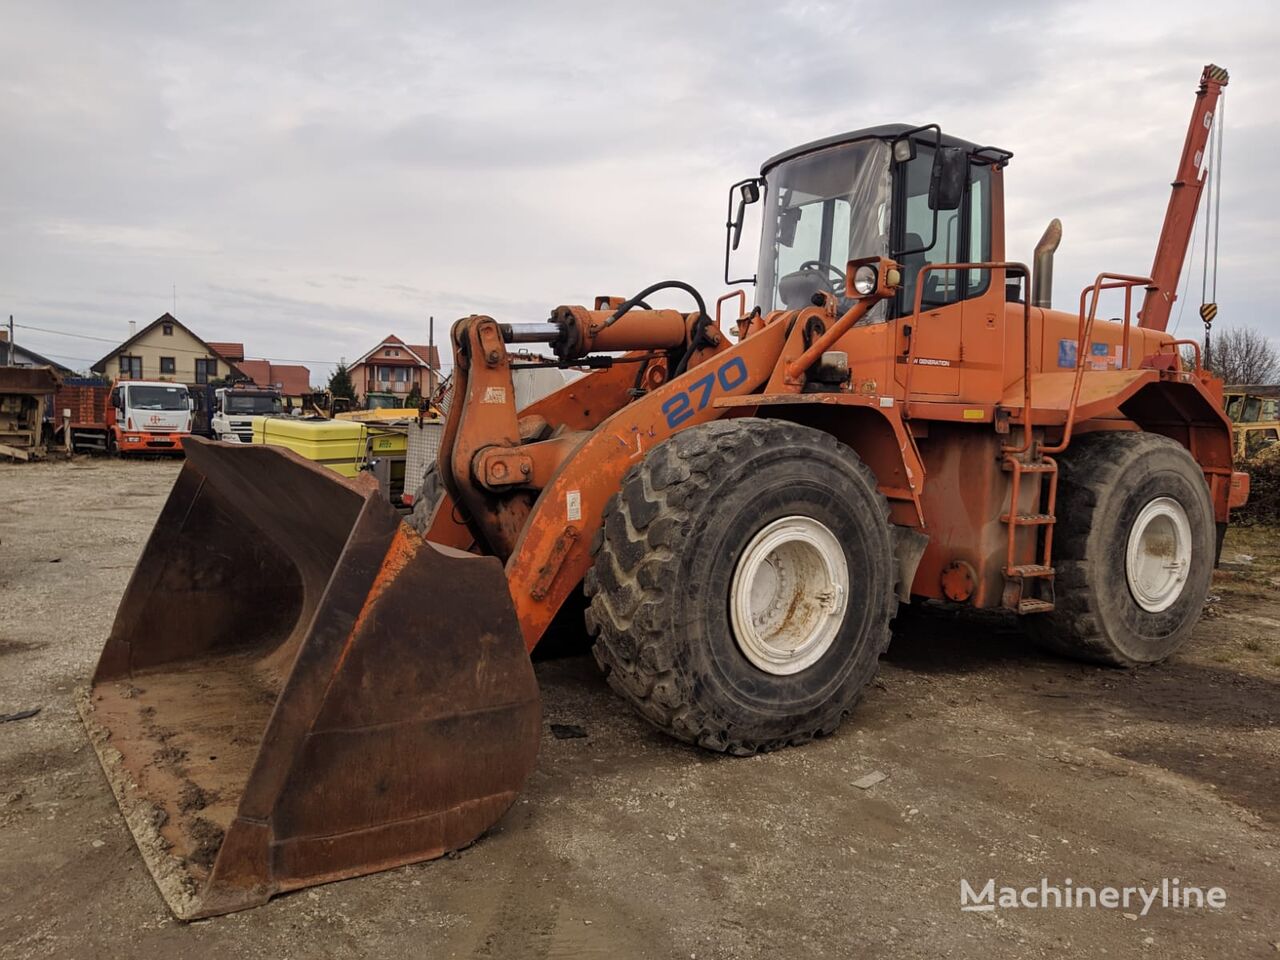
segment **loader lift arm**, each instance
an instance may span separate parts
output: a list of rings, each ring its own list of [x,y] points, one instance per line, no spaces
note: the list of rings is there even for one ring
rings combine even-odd
[[[623,475],[653,447],[678,430],[727,415],[712,400],[760,391],[773,372],[790,326],[786,322],[764,325],[735,346],[716,333],[713,343],[696,352],[683,376],[668,377],[665,359],[645,359],[644,350],[676,346],[697,316],[681,317],[678,331],[663,311],[634,311],[608,328],[610,346],[637,351],[624,359],[647,364],[642,378],[622,364],[594,373],[535,405],[517,418],[510,386],[512,360],[499,325],[487,317],[470,317],[457,324],[457,393],[443,437],[439,464],[451,500],[461,508],[473,537],[506,561],[507,581],[528,649],[533,649],[568,595],[580,584],[590,563],[590,546],[609,498],[618,490]],[[527,430],[540,409],[557,406],[557,415],[582,394],[600,402],[579,411],[580,429],[564,428],[546,439],[520,444],[521,419]],[[438,509],[426,538],[435,542],[459,542],[455,512],[447,499]],[[573,309],[579,317],[563,327],[588,330],[608,318],[608,312]],[[636,398],[625,392],[634,380],[646,378],[651,388]],[[668,340],[655,342],[655,327],[665,330]]]

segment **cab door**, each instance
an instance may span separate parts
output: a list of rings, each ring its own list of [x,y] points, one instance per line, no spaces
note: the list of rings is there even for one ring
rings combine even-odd
[[[983,341],[996,331],[988,329],[988,307],[976,301],[990,288],[991,278],[987,272],[925,269],[934,264],[987,261],[990,255],[990,170],[986,164],[970,164],[964,198],[956,210],[933,210],[928,199],[935,154],[934,147],[918,143],[915,158],[896,164],[894,248],[903,271],[903,283],[893,302],[898,332],[897,381],[921,399],[954,400],[960,398],[966,357],[965,340],[970,334]],[[918,290],[920,294],[920,315],[912,315]]]

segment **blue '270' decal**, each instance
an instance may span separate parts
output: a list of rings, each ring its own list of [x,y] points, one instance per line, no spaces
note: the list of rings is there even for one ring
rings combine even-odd
[[[741,357],[735,357],[714,372],[707,374],[692,382],[688,389],[671,397],[660,407],[666,418],[668,427],[674,428],[707,406],[717,379],[723,391],[729,391],[742,384],[748,377],[747,367]]]

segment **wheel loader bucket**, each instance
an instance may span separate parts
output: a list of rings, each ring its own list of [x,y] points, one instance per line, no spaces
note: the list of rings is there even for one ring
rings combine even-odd
[[[139,849],[176,917],[191,919],[257,906],[279,892],[433,858],[470,844],[505,813],[533,768],[541,726],[537,687],[499,561],[427,543],[379,495],[278,447],[216,444],[196,439],[186,446],[187,459],[125,592],[89,690],[80,695],[80,712]]]

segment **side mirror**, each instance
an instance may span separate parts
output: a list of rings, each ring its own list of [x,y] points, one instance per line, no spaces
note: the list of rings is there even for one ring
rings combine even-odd
[[[731,250],[738,250],[744,223],[746,206],[758,202],[761,196],[759,182],[752,180],[741,183],[739,204],[732,225],[732,233]]]
[[[798,226],[803,212],[800,207],[792,207],[782,211],[779,219],[778,230],[778,242],[783,246],[789,248],[794,246]]]
[[[962,202],[968,174],[968,157],[963,149],[954,147],[939,147],[935,154],[931,173],[928,200],[930,210],[957,210]]]
[[[731,279],[730,270],[732,254],[739,246],[745,220],[745,207],[761,200],[764,190],[764,181],[756,176],[735,183],[729,188],[726,212],[724,260],[724,282],[731,286],[738,283],[756,283],[756,276]],[[735,194],[737,198],[735,211]]]

